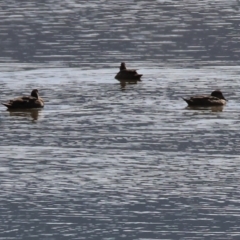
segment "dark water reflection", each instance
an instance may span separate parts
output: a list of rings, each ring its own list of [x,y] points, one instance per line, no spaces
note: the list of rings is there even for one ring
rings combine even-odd
[[[31,110],[25,109],[27,110],[8,110],[10,116],[13,116],[15,120],[16,119],[19,119],[14,117],[19,117],[27,118],[33,120],[38,120],[39,116],[39,112],[42,111],[37,109]]]
[[[90,3],[86,1],[66,0],[61,1],[49,0],[40,2],[34,1],[1,1],[0,19],[2,23],[0,27],[1,45],[0,52],[2,61],[2,67],[7,68],[10,63],[14,63],[15,68],[28,68],[38,63],[42,66],[51,67],[62,65],[74,67],[86,68],[93,64],[100,68],[112,66],[113,63],[118,63],[124,60],[128,62],[143,62],[147,65],[165,66],[169,65],[188,66],[217,65],[234,65],[239,62],[238,26],[240,18],[239,13],[239,1],[211,1],[207,0],[199,1],[194,0],[188,1],[128,1],[124,0],[120,2],[115,0],[108,1],[104,0],[100,1],[96,0]]]
[[[205,107],[191,106],[187,106],[186,109],[190,110],[194,110],[198,112],[198,113],[201,112],[207,111],[218,112],[222,112],[224,108],[224,106],[217,106]]]
[[[119,81],[120,85],[120,86],[122,90],[126,90],[126,88],[128,85],[137,84],[137,83],[142,81],[137,80],[130,80],[124,81],[126,80],[121,80]]]
[[[10,1],[0,2],[0,37],[1,41],[0,56],[0,102],[28,93],[36,87],[45,101],[45,108],[39,111],[6,111],[4,106],[0,106],[0,160],[0,239],[44,239],[48,240],[85,239],[218,239],[239,239],[240,190],[239,185],[240,176],[239,157],[240,152],[239,89],[239,56],[238,51],[239,1],[104,1],[53,1]],[[220,89],[229,101],[223,108],[211,108],[189,109],[181,98],[199,93],[208,94],[215,89]],[[143,75],[142,81],[135,84],[118,82],[114,78],[123,60],[133,68],[139,69]]]

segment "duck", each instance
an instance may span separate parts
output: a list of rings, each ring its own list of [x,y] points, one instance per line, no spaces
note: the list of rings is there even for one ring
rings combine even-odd
[[[220,90],[215,90],[210,94],[212,95],[197,95],[189,97],[188,99],[184,98],[183,97],[184,102],[185,100],[189,106],[221,106],[225,105],[227,101]]]
[[[5,106],[9,109],[27,109],[38,108],[42,108],[44,107],[44,103],[43,99],[39,97],[38,90],[39,89],[33,89],[30,96],[24,96],[13,99],[8,101],[9,102],[3,103],[1,104]]]
[[[138,74],[137,71],[138,70],[132,69],[127,69],[126,66],[125,62],[122,62],[119,69],[120,69],[120,70],[115,77],[115,79],[119,80],[119,81],[123,80],[128,81],[140,81],[142,76],[142,74]]]

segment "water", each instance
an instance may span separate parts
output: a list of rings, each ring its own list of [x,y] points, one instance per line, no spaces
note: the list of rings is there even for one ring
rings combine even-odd
[[[239,217],[240,213],[239,188],[240,173],[239,158],[240,123],[239,118],[239,60],[238,53],[239,3],[234,1],[113,1],[50,1],[34,2],[36,1],[1,1],[0,20],[1,57],[0,61],[1,101],[26,94],[36,87],[45,101],[45,108],[38,111],[6,111],[4,106],[0,106],[0,160],[0,239],[42,239],[46,240],[85,239],[117,240],[122,239],[218,239],[239,239],[240,231]],[[215,89],[221,89],[228,100],[227,106],[220,108],[189,109],[181,98],[197,93],[209,93]],[[144,75],[141,83],[122,86],[114,78],[121,61],[126,61],[126,65]]]

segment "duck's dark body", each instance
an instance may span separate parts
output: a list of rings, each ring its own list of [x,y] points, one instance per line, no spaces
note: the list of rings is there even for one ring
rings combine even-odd
[[[122,62],[120,68],[120,70],[115,77],[115,79],[120,80],[120,81],[123,80],[128,81],[126,80],[132,81],[130,80],[135,81],[140,81],[140,79],[142,76],[142,74],[138,74],[136,70],[134,69],[127,69],[124,62]]]
[[[38,94],[38,90],[36,89],[35,89],[31,92],[31,96],[25,96],[13,99],[8,101],[9,102],[3,103],[1,103],[9,109],[26,109],[39,108],[43,108],[44,106],[44,101],[40,98]]]
[[[184,98],[182,99],[185,100],[188,104],[190,106],[221,106],[226,104],[226,100],[220,90],[216,90],[212,92],[211,95],[196,95],[189,98],[188,99]]]

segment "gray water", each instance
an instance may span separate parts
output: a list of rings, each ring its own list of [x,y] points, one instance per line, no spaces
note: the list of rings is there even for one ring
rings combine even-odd
[[[45,109],[30,111],[7,111],[4,106],[0,106],[0,239],[23,240],[39,239],[47,240],[92,239],[116,240],[121,239],[162,239],[215,239],[240,239],[240,172],[239,155],[240,151],[239,84],[239,26],[240,18],[238,1],[119,1],[111,0],[79,1],[75,0],[51,1],[29,1],[3,0],[0,4],[0,100],[5,101],[14,97],[29,94],[33,88],[38,88],[41,96],[45,101]],[[229,102],[223,107],[188,109],[182,97],[198,93],[210,93],[215,89],[221,89]],[[114,78],[122,61],[143,75],[142,82],[122,86]]]

